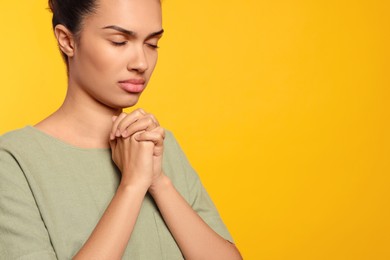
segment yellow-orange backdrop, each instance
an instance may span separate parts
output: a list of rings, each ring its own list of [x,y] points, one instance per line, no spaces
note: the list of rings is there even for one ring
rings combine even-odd
[[[226,0],[206,1],[163,0],[165,33],[161,44],[159,65],[151,82],[139,105],[157,116],[163,125],[174,132],[218,207],[245,259],[390,259],[390,203],[389,72],[389,45],[390,5],[388,1],[333,0],[321,1],[286,0],[276,1],[253,0],[235,1]],[[50,15],[46,8],[46,0],[37,1],[25,0],[11,1],[1,0],[0,11],[0,123],[0,133],[35,123],[56,109],[60,105],[65,93],[66,83],[65,71],[51,31]]]

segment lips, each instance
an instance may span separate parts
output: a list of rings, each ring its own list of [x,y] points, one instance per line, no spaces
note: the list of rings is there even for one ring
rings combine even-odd
[[[120,87],[127,92],[132,93],[141,93],[145,88],[145,80],[141,78],[133,78],[135,79],[130,79],[118,82]]]

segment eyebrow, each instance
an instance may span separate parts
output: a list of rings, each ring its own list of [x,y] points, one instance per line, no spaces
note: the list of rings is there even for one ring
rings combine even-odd
[[[128,30],[118,26],[114,25],[110,25],[110,26],[103,27],[102,29],[112,29],[118,31],[131,37],[137,36],[135,35],[137,34],[133,31]],[[145,38],[149,39],[157,36],[161,36],[164,32],[164,29],[159,30],[161,31],[154,32],[150,34]]]

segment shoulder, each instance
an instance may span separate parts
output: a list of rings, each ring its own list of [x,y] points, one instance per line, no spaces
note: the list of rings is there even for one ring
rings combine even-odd
[[[188,161],[183,151],[175,137],[173,133],[169,130],[165,130],[164,151],[164,156],[171,164],[176,165],[181,165],[188,166]]]
[[[180,149],[180,147],[172,131],[165,129],[165,136],[164,145],[166,149],[170,150],[174,149],[172,150]]]
[[[6,167],[8,172],[12,168],[17,169],[19,168],[18,164],[19,158],[21,153],[25,147],[26,141],[28,138],[28,127],[15,130],[6,133],[0,136],[0,158],[1,172],[5,172]]]
[[[31,128],[31,126],[25,126],[25,127],[18,129],[10,131],[2,135],[0,135],[0,145],[9,145],[14,143],[16,144],[26,139],[30,136],[32,135]]]
[[[164,143],[164,149],[163,164],[164,172],[173,182],[175,186],[179,191],[187,200],[190,204],[191,198],[190,189],[197,183],[199,182],[199,178],[186,156],[176,139],[171,131],[166,131],[166,135]]]
[[[28,136],[30,135],[29,132],[29,127],[25,127],[20,129],[19,129],[8,132],[0,136],[0,149],[3,150],[13,150],[23,146],[26,142],[25,141],[29,139]]]
[[[39,136],[36,132],[32,126],[26,126],[26,127],[14,130],[6,133],[0,136],[0,150],[9,152],[10,153],[23,153],[31,150],[35,150],[35,146],[39,145]]]
[[[22,139],[24,139],[24,129],[19,129],[7,133],[0,136],[0,166],[1,190],[3,190],[11,183],[23,183],[22,172],[23,172],[20,163],[20,155],[23,148],[23,143]]]
[[[37,154],[41,153],[48,146],[43,137],[31,126],[26,126],[26,127],[8,132],[0,136],[0,161],[7,157],[11,157],[20,163],[28,158],[36,158]]]
[[[6,133],[0,136],[0,204],[1,211],[0,218],[0,259],[54,259],[55,254],[50,244],[50,240],[32,191],[32,184],[26,174],[27,172],[22,159],[22,154],[24,149],[29,146],[27,140],[32,136],[27,127]]]

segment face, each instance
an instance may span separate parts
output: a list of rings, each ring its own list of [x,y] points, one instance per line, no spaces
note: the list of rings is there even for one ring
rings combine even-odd
[[[146,86],[156,65],[158,54],[157,49],[158,41],[162,35],[161,7],[159,0],[98,0],[97,12],[89,15],[84,20],[80,34],[75,42],[74,55],[69,58],[69,85],[78,94],[111,108],[119,109],[135,105]]]

